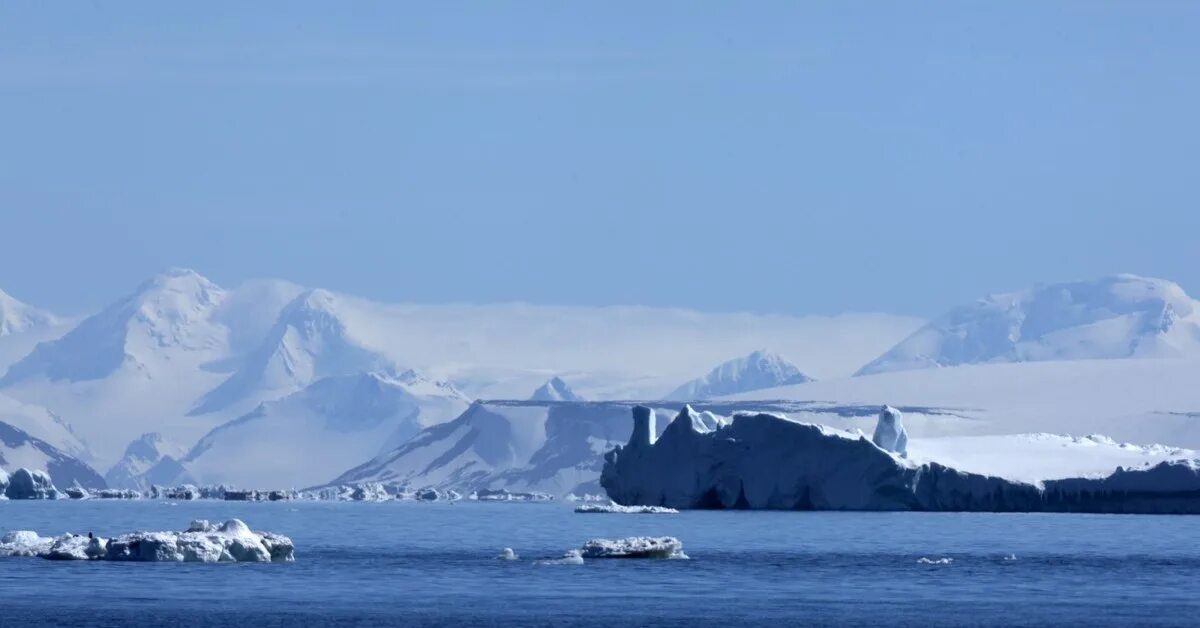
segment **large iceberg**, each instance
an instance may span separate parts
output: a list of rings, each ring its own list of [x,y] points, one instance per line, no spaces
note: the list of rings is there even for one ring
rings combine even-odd
[[[42,471],[19,468],[8,479],[8,483],[4,493],[10,499],[58,499],[59,491],[53,484],[49,475]]]
[[[135,532],[108,539],[98,537],[66,534],[56,538],[42,537],[32,531],[14,531],[0,537],[0,556],[38,556],[52,560],[98,560],[152,562],[289,562],[294,560],[294,546],[289,537],[268,532],[254,532],[241,520],[231,519],[219,525],[203,520],[194,521],[185,532]]]
[[[676,508],[834,510],[881,510],[1035,512],[1161,513],[1200,514],[1200,460],[1189,458],[1153,458],[1136,467],[1120,467],[1108,474],[1026,481],[956,469],[935,460],[915,461],[880,446],[864,435],[768,414],[739,414],[729,423],[709,427],[687,406],[656,440],[652,437],[653,413],[645,407],[635,410],[631,442],[608,453],[600,482],[614,501],[624,505],[650,505]],[[890,443],[897,445],[903,432],[899,429]],[[884,420],[900,418],[885,410]],[[1088,447],[1097,447],[1097,441],[1088,439]]]

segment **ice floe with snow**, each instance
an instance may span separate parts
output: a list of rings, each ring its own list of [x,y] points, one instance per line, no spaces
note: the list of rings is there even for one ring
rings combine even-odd
[[[586,542],[580,551],[583,558],[646,558],[669,559],[684,559],[688,558],[683,552],[683,546],[680,540],[674,537],[665,536],[663,537],[631,537],[613,540],[605,539],[592,539]]]
[[[0,556],[36,556],[53,560],[94,560],[156,562],[290,562],[294,560],[294,545],[289,537],[268,532],[254,532],[240,519],[230,519],[218,525],[204,520],[193,521],[187,530],[180,532],[135,532],[108,539],[96,536],[65,534],[56,538],[42,537],[32,531],[14,531],[0,537]]]
[[[646,506],[640,505],[626,506],[610,502],[606,504],[586,503],[578,506],[573,510],[577,513],[600,514],[678,514],[679,511],[673,508],[669,508],[657,506]]]

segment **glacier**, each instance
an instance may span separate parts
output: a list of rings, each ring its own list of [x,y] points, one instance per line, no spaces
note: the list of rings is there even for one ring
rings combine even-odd
[[[708,428],[690,407],[685,407],[656,439],[643,426],[653,424],[654,411],[641,406],[634,412],[634,427],[630,442],[607,453],[600,481],[610,497],[619,504],[660,506],[683,509],[877,510],[1200,514],[1200,461],[1191,450],[1155,450],[1156,457],[1132,467],[1119,467],[1106,473],[1026,481],[956,469],[935,460],[913,460],[882,448],[862,434],[763,413],[735,415],[729,423]],[[1122,445],[1086,438],[1077,447],[1122,452]],[[1010,467],[1020,467],[1025,463],[1019,446],[1010,449]],[[889,408],[882,413],[885,420],[892,417],[896,410]]]

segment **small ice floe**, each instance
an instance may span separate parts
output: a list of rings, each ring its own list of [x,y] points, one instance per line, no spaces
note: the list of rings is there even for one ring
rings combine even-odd
[[[666,559],[687,559],[688,557],[683,553],[681,541],[673,537],[629,537],[622,539],[613,540],[603,539],[593,539],[586,542],[581,549],[581,556],[587,558],[643,558]]]
[[[626,506],[618,504],[614,502],[610,502],[606,504],[586,503],[580,505],[575,508],[575,513],[609,513],[632,514],[678,514],[679,511],[673,508],[657,506]]]
[[[496,556],[496,559],[501,560],[515,561],[519,559],[518,555],[514,551],[512,548],[507,548],[507,547],[502,550],[500,554]]]
[[[1014,554],[1010,553],[1009,555],[1002,557],[1002,560],[1008,562],[1016,561],[1018,557]]]
[[[917,564],[930,565],[948,565],[953,562],[953,558],[946,557],[930,559],[926,557],[922,557],[917,560]]]
[[[294,545],[288,537],[267,532],[253,532],[243,521],[231,519],[219,525],[212,524],[204,520],[193,521],[189,528],[182,532],[136,532],[109,539],[87,535],[65,534],[56,538],[41,537],[34,532],[26,531],[11,532],[0,538],[0,556],[36,556],[53,560],[94,560],[160,562],[289,562],[294,560]]]
[[[580,550],[570,550],[564,554],[560,559],[549,559],[536,561],[536,565],[584,565],[584,560]]]

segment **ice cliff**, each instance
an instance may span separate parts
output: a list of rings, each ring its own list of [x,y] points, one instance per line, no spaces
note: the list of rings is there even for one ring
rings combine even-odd
[[[623,505],[649,505],[688,509],[734,509],[1075,512],[1200,514],[1200,460],[1172,459],[1137,468],[1121,468],[1103,477],[1060,478],[1033,483],[962,471],[934,461],[918,463],[900,455],[906,441],[897,410],[885,408],[876,435],[885,448],[865,436],[820,425],[797,422],[772,414],[738,414],[727,424],[707,424],[688,406],[654,439],[654,411],[643,407],[634,409],[634,427],[630,442],[607,453],[600,482],[612,500]]]

